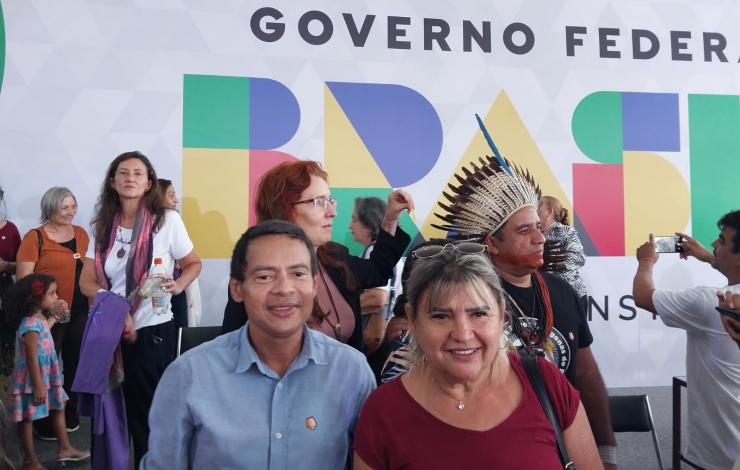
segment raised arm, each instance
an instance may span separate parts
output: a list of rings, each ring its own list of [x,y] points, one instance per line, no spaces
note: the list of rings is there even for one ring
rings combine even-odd
[[[676,235],[681,237],[685,240],[679,244],[681,251],[679,255],[681,259],[687,260],[691,256],[703,262],[711,263],[715,256],[699,242],[695,239],[683,233],[676,232]]]
[[[412,210],[415,206],[413,199],[410,194],[403,190],[398,189],[389,194],[388,199],[387,206],[384,218],[381,224],[381,228],[391,235],[394,235],[400,218],[404,210]]]
[[[653,265],[658,261],[659,257],[655,249],[653,236],[651,233],[648,241],[637,249],[636,255],[638,262],[638,268],[633,281],[633,297],[636,306],[653,313],[657,313],[653,302],[653,294],[656,289],[654,285],[652,275]]]

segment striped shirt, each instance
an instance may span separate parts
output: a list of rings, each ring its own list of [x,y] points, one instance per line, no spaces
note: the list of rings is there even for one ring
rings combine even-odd
[[[545,235],[546,239],[560,242],[567,244],[567,251],[568,255],[565,262],[565,268],[555,269],[553,273],[568,282],[576,291],[580,297],[587,295],[587,291],[584,283],[577,270],[584,265],[586,261],[586,256],[576,229],[572,227],[555,222],[552,226],[549,232]]]

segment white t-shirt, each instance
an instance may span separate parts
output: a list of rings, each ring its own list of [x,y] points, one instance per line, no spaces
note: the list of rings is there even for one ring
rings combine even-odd
[[[161,258],[167,273],[173,273],[175,261],[183,258],[193,251],[193,245],[178,212],[171,210],[166,210],[162,227],[153,236],[153,258]],[[131,238],[133,230],[115,227],[116,234],[114,243],[104,267],[105,272],[111,281],[111,292],[126,297],[126,279],[125,270],[130,246],[129,242]],[[167,322],[172,319],[171,309],[167,314],[159,315],[154,313],[150,299],[143,299],[138,309],[134,316],[135,328],[139,329]],[[95,240],[91,238],[86,257],[95,260]],[[116,254],[123,247],[126,253],[124,257],[119,259]]]
[[[665,325],[686,330],[687,336],[686,366],[687,372],[687,433],[683,454],[690,461],[708,470],[718,470],[731,469],[740,451],[740,350],[723,327],[720,315],[715,309],[718,304],[716,292],[729,290],[740,294],[740,284],[721,288],[711,287],[699,287],[683,290],[656,290],[653,294],[653,301],[656,311]]]

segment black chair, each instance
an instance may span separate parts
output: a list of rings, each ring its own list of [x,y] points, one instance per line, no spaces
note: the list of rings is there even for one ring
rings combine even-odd
[[[612,427],[615,433],[626,432],[651,432],[658,461],[659,469],[664,470],[663,460],[660,451],[659,444],[647,395],[631,395],[627,396],[609,396],[609,404]]]
[[[219,336],[221,333],[221,326],[205,326],[203,327],[187,327],[178,329],[177,346],[177,357],[183,354],[187,351],[194,348],[199,345],[212,340]]]

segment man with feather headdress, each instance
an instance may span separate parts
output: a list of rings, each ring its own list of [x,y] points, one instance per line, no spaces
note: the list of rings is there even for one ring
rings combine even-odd
[[[491,260],[498,270],[507,296],[507,309],[509,316],[509,336],[514,345],[540,350],[560,369],[579,392],[603,461],[607,470],[616,469],[616,444],[610,423],[608,399],[604,383],[590,348],[593,338],[589,328],[585,310],[577,294],[569,284],[556,276],[538,272],[548,255],[537,212],[541,191],[529,171],[511,164],[500,155],[479,119],[482,128],[496,157],[481,158],[478,165],[472,164],[471,169],[463,168],[463,175],[455,175],[459,185],[449,184],[450,193],[443,192],[450,204],[440,203],[446,214],[434,214],[446,223],[432,226],[450,233],[450,238],[479,242],[486,245]]]

